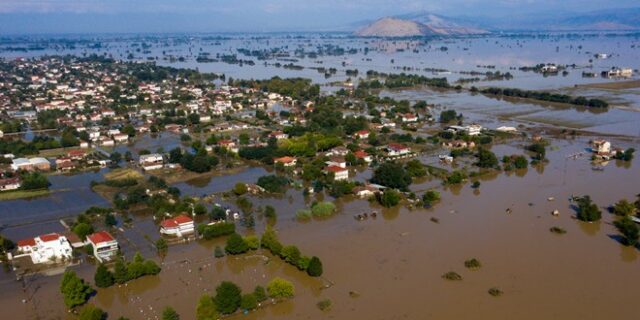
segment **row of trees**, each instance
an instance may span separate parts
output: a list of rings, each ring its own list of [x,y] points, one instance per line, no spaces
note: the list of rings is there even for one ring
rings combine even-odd
[[[265,301],[269,298],[278,300],[292,298],[295,293],[294,285],[290,282],[284,279],[276,277],[269,282],[266,289],[261,286],[256,286],[252,292],[243,294],[240,287],[231,281],[224,281],[217,286],[215,296],[211,296],[206,294],[199,299],[196,309],[196,320],[214,320],[219,318],[219,314],[228,315],[235,313],[239,309],[246,311],[255,310],[260,303]]]
[[[317,257],[310,257],[304,256],[296,246],[291,245],[285,246],[279,241],[276,233],[272,228],[268,227],[261,237],[260,246],[269,250],[272,254],[281,258],[286,262],[295,266],[302,271],[306,271],[310,276],[315,277],[321,276],[323,272],[323,268],[321,260]]]
[[[481,92],[485,94],[506,96],[511,97],[516,97],[532,99],[543,101],[572,104],[574,105],[598,108],[608,108],[608,104],[606,101],[599,99],[588,99],[584,97],[574,97],[567,95],[538,91],[524,90],[512,88],[500,88],[492,87],[481,90]]]
[[[110,287],[114,284],[122,284],[135,279],[148,275],[157,275],[162,269],[152,260],[146,260],[137,252],[132,261],[128,262],[124,261],[124,259],[117,259],[113,271],[110,271],[105,265],[100,264],[96,270],[94,280],[97,287],[104,288]]]

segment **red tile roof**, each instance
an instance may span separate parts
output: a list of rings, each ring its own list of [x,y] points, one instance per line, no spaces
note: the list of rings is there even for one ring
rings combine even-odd
[[[101,231],[92,234],[88,236],[88,239],[94,244],[98,244],[100,243],[113,241],[115,240],[112,235],[105,231]]]
[[[48,234],[39,236],[40,240],[44,242],[48,242],[58,240],[60,237],[60,235],[56,233],[52,233]]]
[[[347,171],[348,169],[337,166],[333,166],[333,165],[325,168],[326,171],[330,172],[334,172],[334,173],[338,172]]]
[[[35,238],[29,238],[31,239],[26,239],[18,241],[17,244],[18,247],[33,246],[35,246],[36,243]]]
[[[191,223],[193,222],[193,219],[185,215],[180,215],[174,218],[166,219],[161,222],[161,226],[165,228],[173,228],[178,226],[182,224]]]
[[[289,163],[291,163],[296,160],[295,158],[287,156],[283,157],[282,157],[274,159],[274,162]]]

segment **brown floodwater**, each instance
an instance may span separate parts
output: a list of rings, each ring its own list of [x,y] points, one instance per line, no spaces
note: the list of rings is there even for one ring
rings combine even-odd
[[[254,206],[274,205],[279,213],[277,227],[282,243],[297,245],[305,255],[316,255],[322,258],[325,272],[322,279],[314,279],[264,252],[235,257],[213,258],[213,248],[224,240],[183,244],[170,247],[160,275],[140,279],[123,286],[101,289],[91,302],[108,311],[113,319],[123,315],[135,319],[157,319],[164,306],[171,305],[186,319],[194,319],[196,300],[204,293],[211,293],[219,282],[230,279],[248,291],[278,275],[290,280],[297,286],[295,299],[234,318],[259,319],[313,319],[324,317],[343,319],[596,319],[627,317],[637,312],[634,307],[640,285],[640,266],[637,249],[623,247],[616,239],[617,232],[611,224],[613,217],[603,208],[623,198],[634,199],[640,188],[640,161],[636,158],[631,165],[611,162],[601,171],[594,171],[587,156],[574,160],[565,156],[585,150],[591,137],[580,137],[573,140],[553,140],[548,156],[551,162],[541,167],[483,177],[479,191],[469,185],[445,188],[427,178],[416,190],[437,187],[442,193],[442,200],[432,210],[397,208],[385,210],[365,200],[349,198],[336,200],[340,212],[331,218],[302,223],[295,220],[295,211],[308,205],[313,198],[303,198],[301,190],[291,190],[284,196],[277,198],[253,198]],[[28,279],[25,293],[11,272],[0,276],[0,305],[12,319],[67,319],[58,287],[60,276],[35,276]],[[576,221],[568,197],[589,194],[603,210],[603,221],[591,224]],[[134,231],[127,231],[121,236],[136,239],[157,238],[153,224],[137,216]],[[522,153],[519,140],[493,149],[498,155]],[[85,263],[73,269],[92,282],[95,267]],[[372,210],[382,212],[375,220],[355,221],[353,215]],[[478,271],[466,270],[464,260],[477,257],[483,264]],[[463,281],[453,282],[440,278],[447,271],[456,271],[463,277]],[[320,311],[315,304],[322,299],[332,299],[332,311]],[[492,297],[486,291],[494,286],[505,292],[502,297]],[[561,236],[548,231],[553,226],[563,227],[568,232]],[[638,148],[638,144],[613,140],[614,145]],[[262,233],[263,220],[258,217],[257,233]],[[141,250],[146,257],[156,256],[151,250]],[[558,218],[549,213],[556,209],[561,212]]]

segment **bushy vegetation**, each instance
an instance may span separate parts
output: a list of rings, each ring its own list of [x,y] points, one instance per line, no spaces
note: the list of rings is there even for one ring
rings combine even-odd
[[[289,264],[296,266],[299,270],[308,272],[312,276],[320,276],[322,273],[322,264],[319,258],[315,257],[311,258],[304,256],[296,246],[291,245],[285,246],[279,241],[276,233],[272,228],[268,227],[262,235],[260,243],[261,247],[268,249],[272,254],[279,257]],[[309,269],[312,260],[318,260],[314,262],[313,270],[309,271]]]
[[[96,283],[100,282],[102,287],[107,287],[116,283],[123,284],[129,281],[148,275],[157,275],[162,269],[152,260],[146,260],[137,252],[132,261],[128,262],[121,258],[117,259],[114,266],[114,270],[110,271],[100,267],[97,269],[95,277]],[[111,281],[108,279],[114,279]]]
[[[71,271],[65,271],[60,286],[60,290],[64,298],[64,302],[67,308],[73,308],[77,306],[83,305],[89,299],[90,295],[94,293],[94,291],[83,279],[79,278],[75,272]]]
[[[408,186],[412,183],[412,177],[405,169],[401,164],[390,162],[385,162],[375,169],[370,182],[378,184],[391,188],[398,189],[404,191],[408,190]]]
[[[573,97],[568,95],[538,91],[524,90],[512,88],[500,88],[492,87],[481,90],[482,94],[498,95],[503,96],[524,98],[551,102],[571,104],[579,106],[582,106],[598,108],[608,108],[608,103],[600,99],[588,99],[584,97]]]
[[[614,225],[618,231],[622,234],[623,238],[622,243],[627,246],[635,246],[638,242],[639,235],[640,231],[637,224],[628,216],[625,216],[620,219],[616,221],[614,221]]]
[[[601,219],[601,211],[596,204],[594,204],[589,196],[586,195],[576,200],[578,207],[577,214],[577,218],[582,221],[590,222],[597,221]]]
[[[451,271],[446,273],[441,277],[447,280],[455,281],[459,281],[462,280],[462,276],[457,273],[453,271]]]
[[[285,188],[289,182],[287,178],[285,177],[274,175],[266,175],[268,176],[263,176],[258,179],[257,184],[258,185],[263,188],[268,192],[275,193],[283,193],[287,190]]]
[[[387,208],[390,208],[395,206],[400,202],[401,198],[401,196],[399,192],[393,189],[387,188],[389,189],[385,189],[382,193],[378,193],[377,195],[377,199],[379,203],[383,206]]]
[[[276,277],[269,282],[267,286],[267,291],[270,297],[276,299],[284,299],[293,297],[295,293],[295,289],[292,283],[282,278]]]
[[[222,222],[210,225],[202,224],[198,225],[197,229],[198,233],[208,240],[219,237],[229,235],[235,233],[235,229],[236,227],[234,223]]]

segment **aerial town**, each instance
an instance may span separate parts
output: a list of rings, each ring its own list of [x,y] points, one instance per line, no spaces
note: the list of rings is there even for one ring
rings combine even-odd
[[[10,319],[104,320],[109,319],[290,319],[330,317],[340,319],[468,319],[472,318],[573,319],[629,317],[633,309],[640,257],[640,172],[635,152],[640,146],[639,72],[640,44],[634,31],[566,33],[492,32],[442,21],[443,17],[429,16],[430,21],[395,17],[379,19],[354,33],[135,35],[0,37],[0,266],[0,305]],[[448,30],[446,35],[423,34],[428,30]],[[539,301],[546,307],[532,308],[531,301]],[[460,309],[451,301],[466,301]]]

